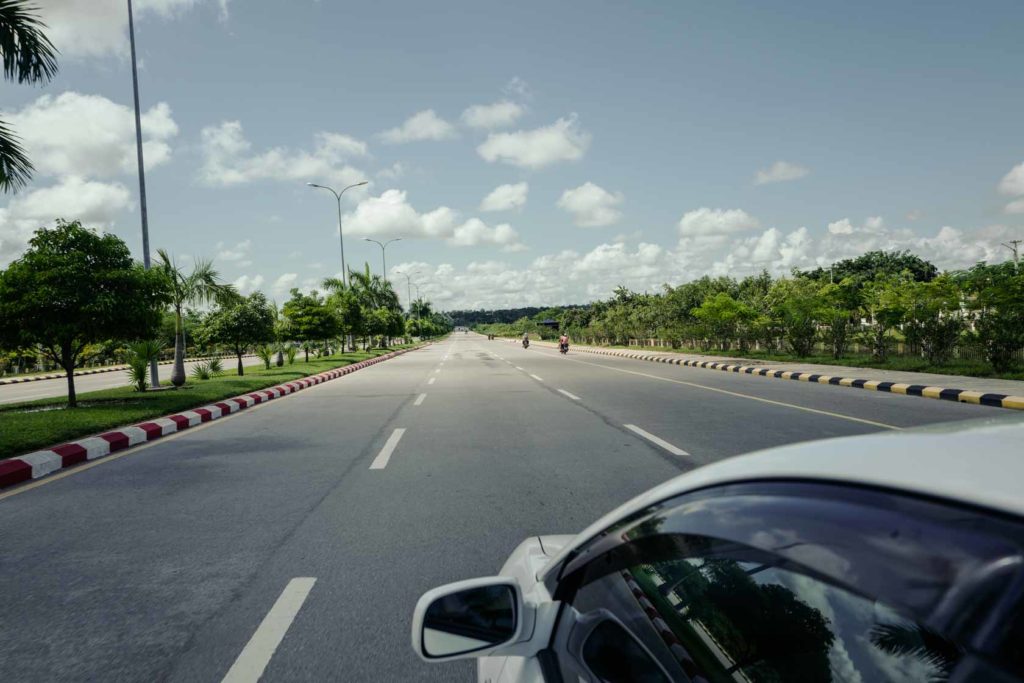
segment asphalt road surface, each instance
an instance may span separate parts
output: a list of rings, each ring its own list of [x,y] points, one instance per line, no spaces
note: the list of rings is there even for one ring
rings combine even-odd
[[[779,444],[997,414],[999,409],[606,357],[521,347],[472,335],[455,335],[451,339],[296,394],[0,495],[0,644],[0,681],[246,681],[263,670],[263,681],[474,680],[474,663],[422,664],[410,649],[409,627],[413,605],[422,592],[441,583],[495,573],[518,542],[529,535],[576,532],[621,502],[683,471],[733,455]]]
[[[63,378],[53,379],[6,385],[0,385],[0,405],[17,402],[28,401],[58,396],[67,396],[67,380]],[[75,381],[76,394],[81,398],[83,393],[93,391],[128,386],[129,382],[127,371],[115,371],[90,375],[76,376]],[[169,380],[173,368],[173,364],[158,365],[160,381]],[[237,364],[237,358],[224,358],[222,362],[226,371],[233,372]],[[243,359],[243,367],[261,363],[260,358],[246,355]],[[190,373],[192,369],[199,361],[186,361],[185,365],[186,373]]]

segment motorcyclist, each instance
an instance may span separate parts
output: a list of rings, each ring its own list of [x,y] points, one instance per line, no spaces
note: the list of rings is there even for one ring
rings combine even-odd
[[[562,333],[559,339],[559,346],[560,350],[567,351],[568,349],[569,339],[566,333]]]
[[[529,336],[528,332],[524,332],[522,338],[522,344],[524,348],[528,347],[529,343]]]

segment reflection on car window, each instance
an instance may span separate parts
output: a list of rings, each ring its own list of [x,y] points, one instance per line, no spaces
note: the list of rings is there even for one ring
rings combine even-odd
[[[648,654],[624,628],[612,620],[603,620],[590,634],[583,646],[582,659],[592,674],[603,683],[667,683],[667,679]]]
[[[597,609],[609,609],[652,652],[676,680],[766,682],[795,681],[837,681],[857,683],[872,681],[945,681],[964,653],[957,645],[898,615],[885,606],[795,571],[757,562],[748,562],[716,556],[636,565],[611,573],[580,588],[572,605],[581,614]]]

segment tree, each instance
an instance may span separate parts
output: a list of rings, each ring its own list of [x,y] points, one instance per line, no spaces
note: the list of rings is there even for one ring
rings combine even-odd
[[[325,341],[342,332],[339,319],[331,307],[327,305],[316,291],[308,295],[302,293],[297,289],[291,289],[291,299],[282,306],[282,314],[286,321],[289,334],[293,340],[302,342]],[[304,345],[306,362],[308,362],[309,347]]]
[[[196,261],[192,272],[187,274],[178,266],[165,250],[160,249],[155,270],[162,275],[172,311],[175,317],[175,343],[174,364],[171,376],[171,383],[178,388],[185,383],[184,357],[183,314],[186,304],[204,304],[216,301],[226,301],[236,296],[236,292],[232,286],[221,282],[218,273],[209,260],[200,260]]]
[[[932,281],[938,274],[938,268],[933,264],[905,250],[892,252],[878,251],[871,251],[854,258],[836,262],[829,268],[819,268],[801,273],[799,275],[822,281],[838,282],[845,278],[852,278],[859,286],[882,277],[908,276],[912,281],[923,282]]]
[[[63,368],[67,375],[69,408],[77,405],[74,381],[74,367],[90,358],[89,345],[110,340],[128,340],[148,338],[156,333],[166,299],[159,275],[145,269],[133,260],[126,244],[113,234],[99,235],[76,222],[58,220],[55,229],[39,229],[30,241],[29,249],[0,274],[0,343],[10,348],[39,344],[46,356]]]
[[[255,292],[247,297],[238,297],[223,303],[206,317],[199,333],[209,343],[221,344],[229,347],[237,357],[237,375],[244,375],[242,357],[246,351],[254,345],[271,341],[274,337],[274,314],[264,295],[260,292]]]
[[[1016,366],[1015,356],[1024,346],[1024,274],[1018,274],[1011,263],[992,265],[979,264],[962,276],[965,289],[972,298],[971,305],[976,316],[975,328],[987,360],[997,372],[1007,372]]]
[[[932,363],[943,363],[949,359],[965,328],[961,306],[961,291],[954,279],[944,274],[929,282],[908,283],[905,292],[908,303],[907,318],[904,329],[907,342],[914,352],[922,354]]]
[[[881,276],[864,285],[862,291],[863,307],[871,318],[872,326],[869,338],[872,349],[873,358],[881,363],[886,360],[890,344],[890,332],[904,321],[906,314],[905,286],[907,282],[906,277],[894,276]]]
[[[823,302],[819,294],[819,285],[812,280],[804,278],[779,279],[772,285],[768,295],[771,302],[771,307],[781,323],[785,338],[794,354],[799,357],[807,357],[812,353],[817,335],[817,323],[822,316]]]
[[[717,341],[721,350],[728,350],[738,334],[740,325],[753,319],[754,313],[750,307],[736,300],[729,294],[725,292],[720,292],[711,297],[705,299],[701,305],[692,311],[693,316],[702,324],[707,335]]]
[[[34,84],[49,81],[57,73],[56,49],[42,31],[45,26],[35,14],[36,8],[24,0],[0,0],[0,55],[3,61],[3,75],[6,80]],[[12,192],[24,186],[30,178],[33,168],[18,139],[8,125],[0,119],[0,191]]]

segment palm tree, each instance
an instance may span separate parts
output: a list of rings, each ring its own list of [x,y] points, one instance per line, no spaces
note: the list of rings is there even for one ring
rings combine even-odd
[[[39,9],[22,0],[0,0],[0,53],[3,63],[3,75],[6,80],[34,84],[49,81],[57,72],[56,49],[42,31],[45,26],[34,13]],[[9,126],[0,119],[0,191],[12,192],[24,186],[30,178],[33,168],[18,139]]]
[[[156,267],[165,277],[167,289],[175,317],[175,355],[171,381],[174,386],[179,387],[185,383],[184,352],[183,310],[187,304],[204,304],[216,301],[221,302],[238,296],[233,286],[221,282],[219,274],[213,267],[211,260],[197,260],[191,274],[185,274],[164,249],[159,249]]]

